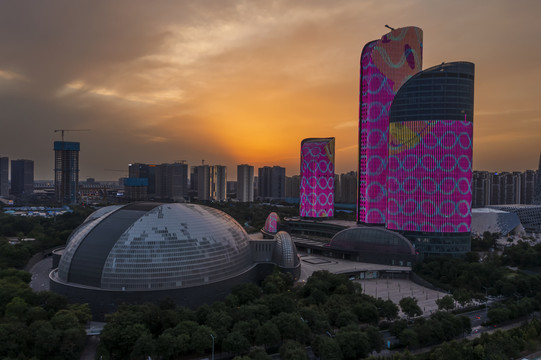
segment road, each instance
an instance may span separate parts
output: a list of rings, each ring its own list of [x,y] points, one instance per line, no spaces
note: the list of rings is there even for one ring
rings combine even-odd
[[[49,282],[49,274],[52,269],[52,257],[48,257],[40,261],[35,264],[30,271],[32,275],[30,286],[32,290],[37,292],[42,291],[47,291],[50,289]]]

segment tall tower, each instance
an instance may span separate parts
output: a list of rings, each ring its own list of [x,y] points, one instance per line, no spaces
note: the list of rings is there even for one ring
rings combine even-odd
[[[357,215],[357,222],[366,224],[381,225],[385,224],[386,220],[387,190],[386,192],[388,144],[389,110],[394,97],[402,85],[412,76],[422,69],[422,29],[415,27],[405,27],[396,29],[385,35],[380,40],[372,41],[365,45],[362,51],[360,65],[360,98],[359,121],[359,157]]]
[[[7,157],[0,157],[0,197],[5,197],[9,196],[9,158]]]
[[[254,202],[254,167],[250,165],[243,164],[237,166],[237,199],[241,202]]]
[[[469,62],[451,62],[430,68],[415,75],[402,86],[395,97],[390,110],[389,148],[387,228],[400,232],[412,242],[419,252],[426,254],[437,254],[458,255],[470,251],[471,212],[472,198],[472,154],[474,86],[474,64]]]
[[[55,161],[55,166],[54,170],[55,174],[55,191],[57,203],[65,204],[76,204],[78,200],[79,159],[80,143],[76,142],[54,141]]]
[[[34,162],[31,160],[11,160],[11,193],[18,196],[23,195],[29,195],[33,193],[34,187]]]
[[[300,171],[301,175],[300,192],[300,216],[312,218],[329,218],[334,216],[334,182],[335,138],[314,138],[304,139],[301,143],[301,167]]]
[[[539,162],[536,179],[536,183],[534,197],[533,204],[540,205],[541,205],[541,152],[540,155]]]

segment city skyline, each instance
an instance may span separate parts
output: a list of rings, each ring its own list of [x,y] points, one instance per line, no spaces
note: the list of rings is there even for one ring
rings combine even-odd
[[[250,164],[255,168],[278,165],[286,168],[286,175],[299,174],[298,144],[303,138],[332,136],[336,138],[336,174],[357,169],[358,58],[364,44],[386,33],[385,24],[395,27],[418,26],[424,30],[424,69],[447,61],[464,60],[476,63],[476,82],[473,169],[492,171],[521,171],[536,168],[541,147],[541,108],[536,101],[541,94],[541,71],[536,67],[541,51],[530,42],[541,35],[541,27],[535,17],[541,8],[541,3],[521,0],[519,5],[504,1],[492,2],[491,6],[463,1],[437,4],[427,1],[388,1],[384,3],[345,1],[332,2],[310,2],[253,4],[236,1],[205,1],[196,3],[140,2],[90,3],[1,3],[0,11],[0,92],[2,140],[0,155],[15,159],[31,159],[35,165],[35,179],[53,179],[53,142],[61,139],[54,129],[93,129],[87,132],[65,134],[65,140],[80,142],[80,178],[93,177],[100,180],[117,179],[121,173],[104,171],[111,169],[128,169],[128,163],[171,163],[182,158],[191,166],[205,163],[229,166],[231,176],[237,164]],[[450,22],[448,15],[460,9],[468,9]]]

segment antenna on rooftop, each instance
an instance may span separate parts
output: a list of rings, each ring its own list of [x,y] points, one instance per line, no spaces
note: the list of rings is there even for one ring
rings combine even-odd
[[[393,28],[390,26],[386,24],[385,23],[385,27],[389,28],[389,29],[394,31],[396,29],[394,28]]]

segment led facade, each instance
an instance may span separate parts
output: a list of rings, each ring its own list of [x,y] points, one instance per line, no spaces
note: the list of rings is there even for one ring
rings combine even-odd
[[[455,62],[435,66],[414,76],[400,89],[391,106],[390,115],[388,158],[387,203],[387,218],[386,225],[388,229],[402,232],[424,253],[461,253],[469,251],[471,225],[472,179],[473,102],[474,86],[474,64],[466,62]]]
[[[326,218],[334,216],[334,158],[335,138],[312,138],[301,141],[301,161],[300,210],[300,216],[314,218]]]
[[[404,27],[392,31],[384,36],[379,40],[368,43],[364,48],[361,55],[360,78],[359,140],[359,177],[357,215],[358,223],[375,224],[385,224],[386,220],[387,192],[386,188],[387,172],[389,110],[395,96],[402,85],[412,76],[421,70],[422,64],[422,30],[416,27]]]

